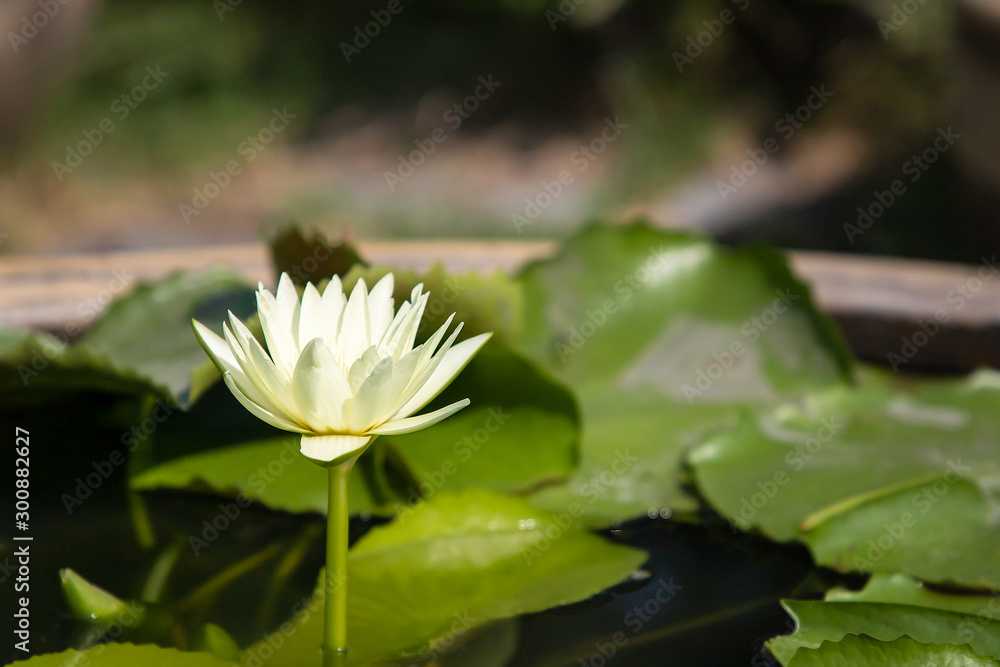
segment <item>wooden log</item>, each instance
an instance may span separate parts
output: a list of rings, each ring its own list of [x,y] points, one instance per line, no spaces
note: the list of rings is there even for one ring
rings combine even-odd
[[[837,321],[854,353],[863,359],[908,370],[965,371],[986,365],[1000,368],[1000,266],[990,257],[977,266],[881,257],[804,252],[792,252],[791,257],[792,268],[812,286],[817,304]]]
[[[1000,366],[1000,278],[1000,266],[985,258],[980,266],[972,266],[890,258],[807,252],[790,252],[793,269],[813,288],[817,303],[838,322],[856,355],[864,359],[912,370],[964,371],[980,365]],[[255,244],[55,256],[8,256],[0,260],[0,325],[34,327],[58,333],[71,323],[84,327],[104,304],[137,281],[157,279],[177,270],[199,270],[221,263],[230,266],[251,283],[273,284],[274,278],[266,248]],[[421,270],[440,260],[451,271],[514,271],[529,261],[551,256],[558,249],[555,242],[510,242],[437,240],[429,241],[359,241],[359,251],[374,263]]]

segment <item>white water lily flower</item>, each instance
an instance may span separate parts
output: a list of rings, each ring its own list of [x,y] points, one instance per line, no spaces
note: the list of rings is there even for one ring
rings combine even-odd
[[[336,275],[321,294],[312,283],[306,285],[301,301],[289,276],[283,273],[274,296],[260,284],[257,294],[258,314],[269,351],[265,351],[245,325],[230,312],[224,340],[197,321],[192,322],[199,341],[223,374],[227,386],[244,407],[260,419],[281,429],[302,434],[301,450],[304,455],[327,466],[360,454],[376,436],[407,433],[433,425],[470,404],[467,398],[430,413],[411,417],[445,389],[492,334],[482,334],[454,345],[462,324],[441,344],[455,314],[422,345],[413,346],[429,295],[418,285],[396,313],[393,300],[394,277],[390,272],[369,291],[361,278],[347,299],[340,280]]]

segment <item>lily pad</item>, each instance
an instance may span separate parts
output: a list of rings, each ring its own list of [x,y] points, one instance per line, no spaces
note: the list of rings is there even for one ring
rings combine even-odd
[[[979,655],[1000,659],[1000,623],[982,622],[972,615],[905,605],[853,602],[784,601],[783,605],[796,622],[796,629],[793,634],[772,639],[767,643],[767,647],[783,665],[798,664],[793,660],[801,649],[818,649],[826,642],[840,642],[848,635],[867,635],[879,641],[890,642],[906,636],[924,644],[948,644],[967,645]]]
[[[528,266],[518,280],[525,288],[525,332],[515,346],[564,382],[578,395],[583,423],[580,470],[566,485],[537,494],[536,502],[556,510],[581,502],[589,519],[598,525],[646,514],[694,510],[696,502],[681,491],[681,453],[720,426],[733,422],[741,410],[770,405],[806,390],[848,379],[850,362],[844,346],[826,318],[815,309],[807,288],[791,274],[782,255],[766,250],[725,250],[704,238],[687,233],[659,231],[643,223],[623,227],[593,225],[568,241],[559,257]]]
[[[260,502],[272,508],[292,512],[327,512],[327,473],[299,453],[299,435],[289,436],[250,442],[182,457],[151,467],[134,476],[130,483],[134,490],[150,490],[162,488],[213,492],[234,498],[241,503]],[[378,509],[365,475],[359,467],[350,478],[349,502],[351,515]]]
[[[1000,588],[1000,568],[991,566],[1000,550],[1000,530],[995,529],[996,492],[1000,469],[996,453],[1000,440],[1000,416],[995,409],[1000,397],[1000,374],[984,370],[963,381],[934,382],[908,391],[875,381],[860,387],[840,387],[811,395],[798,404],[784,406],[771,413],[745,419],[738,427],[714,437],[692,452],[689,459],[700,490],[712,505],[744,530],[755,526],[776,540],[802,539],[809,545],[820,563],[843,569],[889,572],[902,570],[924,580]]]
[[[146,376],[136,370],[117,366],[106,356],[84,346],[67,346],[62,338],[45,333],[19,329],[0,328],[0,389],[5,407],[9,408],[50,402],[78,391],[89,391],[132,396],[141,396],[155,392],[167,398],[167,388],[157,386]]]
[[[193,317],[212,326],[220,333],[227,311],[232,310],[237,316],[244,317],[254,311],[253,290],[232,270],[220,268],[202,272],[176,273],[159,281],[140,284],[125,296],[115,301],[72,348],[82,347],[105,357],[117,367],[132,370],[150,379],[155,385],[163,388],[179,403],[185,404],[193,370],[204,362],[204,353],[191,331],[190,322]]]
[[[624,579],[646,560],[645,552],[613,544],[584,530],[573,517],[550,517],[525,501],[477,489],[457,494],[442,493],[403,514],[386,526],[374,528],[351,549],[349,557],[348,618],[351,664],[422,654],[436,654],[469,630],[494,621],[582,600]],[[317,595],[284,627],[244,652],[244,664],[250,665],[262,652],[273,653],[267,664],[277,667],[314,663],[322,640],[322,595]]]
[[[981,656],[966,645],[925,644],[906,637],[889,642],[881,642],[870,637],[851,635],[838,642],[825,642],[817,649],[799,649],[789,667],[883,667],[887,665],[933,665],[937,667],[1000,667],[1000,660]]]
[[[868,572],[904,572],[926,581],[978,588],[1000,588],[1000,527],[996,526],[997,505],[974,484],[955,477],[940,476],[915,480],[859,502],[846,503],[833,507],[816,520],[807,519],[808,528],[802,535],[818,563],[844,571],[853,570]]]
[[[481,351],[451,385],[426,410],[431,411],[467,397],[473,401],[470,406],[432,428],[401,436],[385,436],[378,441],[410,476],[408,486],[396,492],[410,503],[443,490],[456,491],[475,486],[501,492],[520,492],[566,477],[574,471],[578,460],[579,419],[574,399],[565,388],[518,354],[502,349],[487,348]]]

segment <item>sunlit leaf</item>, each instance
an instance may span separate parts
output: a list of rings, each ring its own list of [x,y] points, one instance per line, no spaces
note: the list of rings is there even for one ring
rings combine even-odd
[[[627,577],[647,558],[643,551],[615,545],[585,531],[571,516],[563,524],[521,500],[472,489],[459,495],[441,493],[383,527],[374,528],[352,548],[349,556],[348,623],[352,664],[413,654],[439,653],[466,632],[485,623],[584,599]],[[278,630],[271,643],[267,637],[244,653],[244,664],[249,665],[262,651],[275,653],[267,662],[274,667],[297,666],[314,661],[322,641],[322,598],[316,598],[294,617],[292,631]]]
[[[154,641],[162,638],[173,623],[172,615],[164,608],[132,600],[124,600],[93,584],[71,569],[67,568],[60,571],[60,578],[62,590],[71,614],[79,621],[103,630],[120,625],[120,632],[129,639],[136,640]]]
[[[572,473],[578,462],[579,419],[573,397],[564,388],[518,354],[502,349],[487,348],[479,353],[451,385],[425,411],[429,411],[468,397],[473,402],[457,414],[429,429],[402,436],[387,436],[378,440],[411,476],[408,487],[395,490],[408,503],[443,490],[456,491],[476,487],[505,492],[525,491],[544,483],[559,480]]]
[[[136,370],[117,366],[106,356],[84,346],[69,347],[58,337],[44,333],[25,330],[0,328],[0,393],[7,408],[53,402],[74,392],[87,391],[135,396],[156,393],[164,397],[168,395],[166,388],[155,384],[151,379]]]
[[[693,510],[695,502],[681,491],[680,454],[715,428],[733,421],[742,409],[765,406],[808,389],[846,380],[849,362],[843,346],[826,319],[815,310],[806,287],[791,274],[783,257],[772,251],[724,250],[706,239],[686,233],[659,231],[641,223],[623,227],[593,225],[570,240],[556,258],[529,266],[519,280],[524,287],[526,327],[517,347],[570,386],[579,398],[583,425],[581,469],[565,486],[538,494],[537,502],[558,510],[577,502],[596,524],[653,513]]]
[[[81,347],[104,356],[118,368],[130,370],[149,378],[150,382],[165,389],[177,401],[185,404],[193,370],[204,362],[205,354],[191,330],[191,318],[197,319],[219,333],[227,311],[232,310],[238,317],[246,317],[253,309],[253,291],[240,277],[227,268],[201,272],[177,273],[158,281],[140,284],[127,294],[114,302],[72,348]]]
[[[985,370],[965,380],[928,383],[917,389],[899,389],[875,380],[857,388],[842,387],[810,395],[799,404],[784,406],[773,412],[744,420],[738,427],[712,438],[689,456],[698,485],[710,503],[742,529],[756,527],[777,540],[802,539],[810,546],[819,562],[839,569],[884,572],[905,571],[921,580],[1000,589],[1000,533],[995,520],[1000,461],[996,455],[1000,441],[1000,374]]]
[[[291,512],[326,512],[328,479],[325,471],[301,455],[298,435],[288,435],[270,439],[250,442],[181,457],[152,467],[134,476],[130,483],[135,490],[184,489],[198,491],[211,491],[231,497],[245,506],[251,501],[260,502],[270,507]],[[364,475],[359,470],[351,476],[349,501],[351,514],[377,509]]]

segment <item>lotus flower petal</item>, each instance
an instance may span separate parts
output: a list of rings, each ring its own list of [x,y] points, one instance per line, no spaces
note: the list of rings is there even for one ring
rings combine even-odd
[[[462,323],[442,342],[453,321],[453,315],[422,345],[414,346],[429,297],[420,284],[413,289],[408,300],[394,311],[394,278],[390,272],[368,290],[364,280],[359,280],[348,298],[339,277],[332,277],[322,294],[311,283],[305,286],[301,300],[289,275],[281,274],[275,295],[260,285],[257,295],[258,311],[267,351],[241,321],[230,313],[230,323],[223,324],[224,338],[217,335],[199,322],[193,322],[194,332],[209,356],[223,374],[229,390],[248,411],[274,427],[302,434],[301,450],[305,456],[328,466],[360,454],[377,435],[407,433],[431,426],[470,404],[467,398],[425,415],[412,415],[436,397],[460,372],[491,335],[480,335],[456,344]]]

